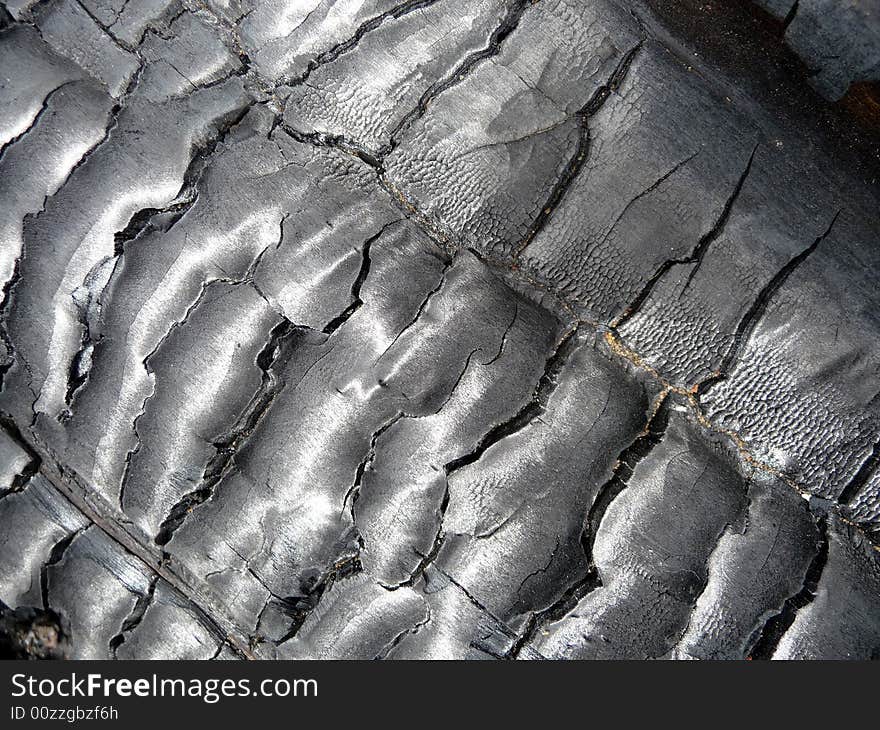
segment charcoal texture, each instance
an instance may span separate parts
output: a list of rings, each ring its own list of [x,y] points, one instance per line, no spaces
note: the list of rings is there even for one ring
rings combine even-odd
[[[0,653],[18,658],[699,659],[879,658],[880,616],[880,123],[851,100],[852,89],[880,78],[880,18],[869,3],[807,0],[716,7],[684,0],[364,0],[359,2],[256,0],[7,0],[0,10]]]

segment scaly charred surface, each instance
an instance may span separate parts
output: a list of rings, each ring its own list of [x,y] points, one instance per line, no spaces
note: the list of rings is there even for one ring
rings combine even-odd
[[[830,98],[875,75],[874,18],[862,17],[857,44],[840,33],[863,8],[852,3],[761,2],[781,23],[744,4],[599,0],[371,0],[359,4],[189,1],[8,0],[0,4],[0,60],[5,72],[0,130],[0,646],[10,656],[90,658],[711,658],[876,657],[880,631],[877,531],[880,524],[880,352],[878,135],[868,116],[818,98],[790,45],[813,71],[812,83]]]

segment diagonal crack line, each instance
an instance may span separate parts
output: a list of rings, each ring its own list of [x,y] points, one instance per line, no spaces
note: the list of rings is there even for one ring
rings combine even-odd
[[[644,428],[628,446],[618,456],[609,479],[598,489],[584,521],[584,526],[581,536],[581,543],[587,566],[585,576],[568,587],[562,595],[548,607],[530,614],[526,624],[505,658],[514,660],[544,627],[571,611],[583,597],[603,584],[593,557],[596,536],[600,525],[610,505],[626,487],[636,467],[661,441],[667,428],[669,414],[665,404],[669,391],[662,391],[652,403]]]
[[[880,467],[880,438],[874,444],[870,453],[860,466],[850,481],[848,482],[840,493],[837,500],[839,504],[849,505],[859,494],[863,488]]]
[[[232,426],[212,443],[216,453],[206,465],[199,486],[181,497],[163,521],[154,539],[155,544],[161,546],[166,545],[196,507],[206,502],[212,497],[216,486],[228,471],[241,446],[253,432],[284,387],[285,382],[278,374],[288,361],[295,347],[297,340],[306,328],[295,326],[285,319],[271,330],[267,343],[257,356],[255,362],[262,372],[261,383],[242,414]]]
[[[589,570],[585,576],[568,587],[559,598],[546,608],[530,613],[522,629],[503,658],[512,660],[517,658],[525,651],[531,654],[534,650],[529,646],[540,631],[549,624],[560,619],[572,610],[583,597],[599,586],[601,582],[595,570]]]
[[[801,590],[786,600],[780,612],[769,618],[757,634],[749,654],[750,659],[761,660],[771,659],[784,635],[793,624],[799,611],[811,603],[814,599],[829,556],[829,539],[827,517],[821,515],[816,523],[819,534],[819,541],[816,554],[806,572]]]
[[[514,634],[505,623],[495,615],[467,589],[449,573],[440,568],[435,566],[435,570],[448,580],[454,586],[461,591],[471,604],[487,616],[494,620],[502,628],[511,634]]]
[[[282,80],[281,83],[291,86],[297,86],[303,84],[316,69],[333,62],[340,56],[356,47],[365,36],[380,27],[386,20],[399,18],[412,12],[434,5],[439,0],[406,0],[383,13],[367,20],[359,26],[351,37],[316,56],[299,76]]]
[[[437,510],[437,516],[438,524],[434,539],[427,553],[422,553],[415,548],[410,548],[420,560],[407,579],[394,585],[382,585],[388,590],[396,590],[403,587],[412,587],[424,575],[428,567],[432,565],[437,558],[445,542],[446,536],[444,528],[444,523],[451,496],[447,475],[444,492]]]
[[[726,226],[736,202],[750,173],[758,147],[756,144],[749,157],[746,165],[729,197],[726,201],[719,216],[709,230],[703,235],[689,254],[683,258],[669,259],[663,262],[649,279],[633,301],[612,321],[610,326],[615,330],[620,328],[639,311],[650,296],[656,286],[665,276],[668,271],[677,265],[696,264],[689,275],[682,293],[687,290],[696,272],[701,266],[703,259],[711,244],[719,238]]]
[[[40,472],[60,495],[77,509],[90,522],[124,550],[134,556],[152,572],[157,574],[190,603],[198,616],[203,619],[209,630],[228,645],[241,657],[248,659],[257,658],[248,643],[247,634],[227,615],[225,605],[218,601],[212,589],[172,556],[158,552],[143,533],[130,523],[122,513],[91,486],[83,486],[75,472],[66,469],[43,443],[44,465]]]
[[[420,633],[418,632],[432,621],[432,615],[430,609],[426,603],[425,608],[425,614],[423,618],[412,626],[404,630],[398,634],[381,649],[373,658],[375,660],[382,660],[387,659],[397,646],[403,642],[408,637]]]
[[[148,402],[155,394],[155,375],[149,363],[151,359],[177,330],[185,326],[192,315],[200,306],[212,285],[222,280],[217,278],[203,282],[198,295],[189,305],[180,319],[173,323],[167,332],[162,336],[149,353],[143,358],[142,363],[147,374],[153,382],[153,387],[150,393],[143,399],[140,410],[132,422],[132,429],[137,444],[127,452],[124,462],[124,467],[120,485],[120,489],[118,501],[120,509],[124,511],[124,501],[125,491],[132,460],[139,450],[141,445],[138,429],[138,422],[145,415]]]
[[[555,560],[560,548],[560,541],[558,535],[555,541],[555,545],[546,563],[527,574],[520,582],[516,591],[517,595],[521,592],[527,582],[533,578],[546,574]]]
[[[155,592],[159,579],[159,575],[154,573],[151,577],[146,592],[138,595],[136,602],[130,613],[125,619],[120,627],[120,631],[109,640],[109,646],[112,658],[117,659],[117,650],[126,640],[126,635],[135,629],[142,621],[153,600]]]
[[[491,34],[486,45],[482,49],[470,54],[446,76],[428,87],[422,94],[415,107],[402,118],[389,133],[388,141],[377,152],[376,157],[381,161],[396,148],[402,135],[406,133],[417,120],[424,116],[430,104],[440,95],[460,83],[482,62],[499,54],[506,39],[518,26],[526,10],[534,4],[533,0],[515,0],[508,8],[500,23]]]
[[[71,532],[56,543],[53,546],[47,559],[42,565],[40,571],[40,585],[43,608],[49,610],[49,587],[48,574],[49,568],[61,562],[67,550],[72,544],[90,525],[85,526]]]
[[[692,261],[695,265],[689,274],[681,294],[685,293],[690,286],[697,272],[701,266],[705,255],[712,243],[720,236],[728,222],[734,206],[741,192],[750,173],[758,147],[757,143],[751,153],[746,166],[736,185],[732,194],[728,199],[716,224],[698,243],[696,248],[691,255]]]
[[[512,146],[527,141],[556,130],[568,122],[571,118],[565,117],[545,127],[528,132],[516,137],[508,139],[501,139],[484,143],[468,148],[457,154],[451,159],[454,161],[461,160],[482,151],[502,147]]]
[[[110,26],[111,27],[120,21],[121,17],[125,11],[128,7],[131,0],[123,0],[122,4],[120,5],[118,10],[113,9],[114,15],[114,19]]]
[[[356,157],[369,166],[376,170],[378,175],[384,173],[381,163],[372,152],[357,142],[343,135],[320,132],[306,132],[296,129],[282,120],[278,120],[278,126],[295,141],[313,146],[337,149]]]
[[[5,155],[9,149],[24,138],[36,127],[47,110],[54,96],[69,86],[77,83],[81,79],[73,79],[62,83],[50,91],[44,98],[41,106],[31,121],[25,129],[17,135],[12,138],[0,147],[0,163],[2,163]]]
[[[760,291],[750,307],[740,321],[734,333],[732,343],[715,373],[699,383],[695,393],[698,397],[704,395],[713,386],[728,376],[733,365],[739,358],[744,345],[749,341],[773,298],[797,268],[807,260],[817,249],[822,242],[830,235],[841,212],[838,209],[825,231],[821,234],[807,247],[787,262],[767,283]]]
[[[505,328],[501,336],[498,350],[492,358],[487,361],[479,363],[483,366],[488,366],[493,364],[501,358],[504,353],[507,343],[509,335],[517,320],[519,313],[519,300],[514,300],[513,316]]]
[[[108,141],[113,130],[117,128],[119,115],[122,107],[119,102],[110,110],[110,120],[106,126],[103,135],[91,146],[86,150],[72,167],[53,193],[44,197],[42,205],[39,211],[25,215],[22,226],[25,232],[30,226],[30,221],[39,217],[44,213],[49,200],[60,193],[71,180],[76,172],[91,159],[92,155]],[[4,286],[2,300],[0,304],[0,337],[7,346],[8,362],[0,367],[0,390],[2,390],[5,375],[14,363],[16,354],[15,347],[6,330],[6,321],[13,303],[14,293],[22,277],[20,266],[25,255],[23,249],[14,265],[12,274]],[[35,399],[39,397],[35,392]]]
[[[328,335],[332,334],[348,321],[350,317],[362,307],[363,303],[361,296],[362,288],[369,274],[372,262],[371,255],[371,247],[373,243],[382,237],[388,228],[400,222],[403,219],[397,219],[382,226],[378,232],[368,238],[363,244],[361,251],[361,265],[350,290],[352,301],[341,313],[332,319],[323,327],[322,332]]]
[[[446,283],[449,272],[455,262],[455,258],[451,257],[444,265],[441,271],[437,283],[426,295],[421,302],[415,314],[411,319],[395,336],[390,343],[375,360],[374,364],[378,363],[394,346],[406,332],[416,325],[433,299],[442,289]]]
[[[350,511],[352,523],[356,525],[355,506],[359,496],[363,479],[367,470],[371,468],[376,456],[378,439],[406,415],[402,412],[398,412],[384,423],[371,435],[367,452],[357,466],[354,479],[343,498],[342,509],[343,515],[347,507]]]
[[[13,442],[27,454],[28,461],[18,474],[14,476],[9,487],[0,493],[0,500],[14,493],[22,491],[29,483],[32,477],[38,473],[42,462],[40,455],[26,442],[13,418],[6,413],[0,411],[0,427]]]
[[[129,45],[121,40],[111,31],[109,26],[105,25],[92,11],[87,5],[80,0],[73,0],[76,4],[108,38],[113,44],[126,53],[134,55],[141,60],[137,49]]]
[[[541,415],[545,410],[548,399],[557,387],[559,375],[566,365],[570,357],[578,346],[577,336],[578,326],[567,330],[557,342],[545,363],[543,372],[536,385],[529,401],[512,416],[487,432],[470,452],[447,463],[444,468],[448,476],[470,464],[477,462],[491,446],[505,438],[521,430]]]
[[[420,416],[414,415],[410,417],[417,418],[428,417],[437,415],[445,408],[455,395],[459,386],[460,386],[470,368],[471,363],[476,353],[481,351],[481,347],[477,346],[470,351],[465,360],[455,380],[452,384],[445,398],[439,406],[425,416]]]
[[[108,121],[104,128],[104,132],[100,138],[85,151],[71,168],[52,194],[45,196],[41,209],[35,213],[28,214],[25,218],[25,225],[29,219],[39,217],[45,210],[49,199],[59,194],[71,180],[76,172],[90,160],[95,153],[107,143],[114,131],[118,128],[120,115],[123,109],[123,102],[126,95],[122,96],[108,112]]]
[[[665,182],[696,157],[703,151],[698,150],[677,163],[648,187],[643,190],[634,197],[627,203],[601,238],[597,245],[599,248],[603,247],[620,222],[626,215],[635,203],[649,195],[656,190]]]
[[[221,119],[215,132],[204,143],[193,148],[188,165],[182,176],[182,183],[175,197],[164,208],[144,208],[134,213],[124,228],[114,234],[114,250],[112,256],[97,263],[87,275],[80,288],[89,294],[85,305],[80,307],[80,346],[69,362],[65,402],[67,408],[62,415],[62,419],[68,418],[73,409],[76,395],[86,384],[91,366],[91,354],[96,343],[92,330],[100,316],[101,301],[104,291],[114,284],[118,263],[124,255],[126,244],[139,238],[152,230],[167,231],[193,207],[198,198],[198,186],[216,149],[242,120],[253,104],[249,104],[242,108],[228,114]],[[114,261],[114,270],[97,292],[90,283],[99,277],[95,276],[109,259]],[[158,222],[162,216],[166,216],[163,223]]]
[[[435,565],[433,569],[447,580],[464,595],[468,602],[472,605],[485,616],[489,618],[495,624],[492,628],[499,631],[509,639],[514,640],[517,636],[516,632],[512,630],[508,624],[497,616],[485,605],[478,599],[461,583],[457,580],[449,573]],[[481,647],[472,643],[471,646],[482,651]]]
[[[608,99],[622,85],[632,63],[644,44],[644,38],[623,56],[607,81],[596,90],[588,101],[575,115],[578,121],[578,140],[573,154],[568,161],[537,216],[530,226],[524,238],[513,251],[512,256],[515,262],[546,225],[583,168],[589,155],[590,141],[589,119],[599,111]]]
[[[784,35],[788,28],[794,20],[798,13],[800,0],[795,0],[782,22],[782,31]]]

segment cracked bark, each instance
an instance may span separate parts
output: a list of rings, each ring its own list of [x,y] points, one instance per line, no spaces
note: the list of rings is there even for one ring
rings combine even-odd
[[[853,477],[844,487],[841,491],[838,497],[838,503],[845,505],[849,505],[880,467],[880,438],[874,444],[870,453],[862,463]]]
[[[423,554],[415,548],[412,548],[413,553],[421,559],[407,579],[392,586],[382,586],[390,590],[396,590],[403,587],[411,587],[424,576],[426,571],[436,560],[445,541],[445,533],[443,525],[450,500],[450,491],[448,481],[448,472],[447,470],[444,492],[438,508],[438,528],[430,548],[427,553]]]
[[[377,233],[370,237],[363,243],[361,251],[361,265],[350,290],[352,300],[348,307],[326,324],[322,329],[323,334],[331,335],[350,319],[362,306],[361,291],[370,271],[371,263],[371,245],[380,238],[390,226],[400,222],[399,218],[383,226]]]
[[[404,417],[405,413],[399,412],[393,416],[383,424],[371,435],[368,450],[356,468],[354,480],[344,496],[342,507],[343,514],[347,504],[352,522],[356,528],[357,522],[355,512],[355,507],[361,488],[364,475],[371,466],[375,459],[378,439],[390,428]],[[362,543],[362,538],[358,534],[358,540]]]
[[[0,500],[11,494],[24,490],[33,476],[39,472],[42,461],[40,456],[25,440],[13,419],[4,413],[0,411],[0,426],[14,443],[22,449],[28,456],[28,462],[22,470],[14,476],[11,485],[0,494]]]
[[[379,172],[383,171],[381,161],[369,150],[356,141],[350,139],[343,135],[325,133],[321,132],[305,132],[298,130],[279,120],[278,125],[291,137],[300,143],[307,144],[317,147],[334,148],[355,156],[365,163]]]
[[[861,467],[859,468],[857,476],[862,473],[864,468],[869,468],[869,461],[870,463],[870,468],[873,469],[876,460],[872,459],[873,454],[864,462],[863,462]],[[381,166],[377,164],[372,165],[376,168],[379,173],[379,181],[380,185],[391,192],[387,181],[382,180]],[[126,238],[126,240],[132,240],[138,236],[140,232],[136,224],[130,231],[128,225],[126,229],[131,238]],[[369,260],[368,262],[369,255],[367,251],[365,256],[363,251],[362,253],[361,270],[363,272],[365,265],[368,271],[369,268]],[[340,149],[344,149],[345,141],[340,139],[333,142],[328,142],[325,146],[334,146]],[[420,227],[424,227],[424,222],[418,218],[418,211],[413,210],[408,211],[409,215],[413,215],[413,218]],[[496,357],[491,360],[487,364],[494,362],[500,355],[503,351],[505,346],[505,341],[506,335],[502,336],[502,340],[499,349],[499,353]],[[352,304],[348,307],[355,306],[355,311],[358,306],[356,303],[359,298],[359,293],[355,293],[353,286],[352,291],[353,299]],[[404,206],[410,205],[401,195],[395,195],[395,201],[400,203]],[[844,492],[849,493],[856,491],[851,482],[848,486],[844,488]],[[688,281],[688,286],[690,283],[691,278],[692,280],[694,274],[699,267],[699,263],[697,261],[697,266],[695,266]],[[625,214],[627,209],[635,201],[631,201],[624,209],[621,214],[621,218]],[[53,465],[49,464],[48,468],[53,469],[60,469],[60,467],[57,463]],[[436,231],[432,230],[428,232],[433,238],[437,237],[436,236]],[[564,198],[564,192],[556,203],[556,206],[558,206],[559,202]],[[116,526],[124,532],[127,528],[123,525],[121,526]],[[402,5],[408,6],[415,5],[414,3],[405,3]],[[350,311],[347,316],[351,316],[354,312],[354,311]],[[316,144],[316,141],[307,141],[311,144]],[[587,146],[589,146],[589,142],[588,135],[587,133]],[[659,185],[662,180],[657,182],[653,185]],[[646,191],[640,195],[647,194],[650,190]],[[464,373],[463,370],[459,377],[463,377]],[[350,150],[345,150],[354,153],[352,154],[357,154],[357,152],[353,152]],[[855,477],[853,481],[857,482],[859,481]],[[85,494],[85,490],[83,487],[83,494]],[[514,314],[514,321],[516,317],[516,314]],[[68,479],[65,475],[63,479]],[[876,453],[876,444],[874,450]],[[343,315],[346,311],[348,310],[344,310]],[[471,355],[475,354],[472,351]],[[749,332],[751,333],[754,328]],[[377,162],[373,160],[373,163]],[[335,332],[335,326],[333,329]],[[71,478],[75,478],[72,475]],[[79,495],[82,497],[84,495]],[[87,497],[89,495],[85,495]],[[124,519],[124,517],[120,519]]]
[[[446,538],[443,524],[450,499],[449,477],[457,471],[478,461],[491,446],[527,426],[544,412],[549,397],[556,388],[559,374],[578,345],[577,338],[577,326],[567,331],[556,344],[553,351],[545,362],[543,372],[536,385],[530,400],[511,417],[486,432],[471,451],[446,463],[443,467],[445,486],[438,510],[438,527],[430,549],[424,554],[413,548],[420,561],[407,580],[393,586],[385,586],[391,589],[414,585],[438,556]],[[470,353],[452,391],[453,392],[463,376],[476,350]],[[517,306],[513,319],[503,334],[501,347],[518,313]],[[488,362],[494,362],[500,354],[500,347],[498,355]]]
[[[400,633],[396,636],[378,653],[372,658],[375,660],[381,660],[386,659],[401,642],[409,637],[419,633],[419,631],[430,623],[432,619],[431,613],[429,608],[425,605],[425,618],[411,627]]]
[[[714,385],[727,378],[733,366],[740,357],[742,349],[749,340],[757,327],[771,301],[792,274],[816,251],[818,247],[831,233],[841,211],[836,212],[826,230],[815,239],[815,241],[787,262],[762,288],[750,307],[740,321],[734,333],[732,343],[720,364],[716,374],[710,376],[697,385],[696,397],[703,396]]]
[[[72,544],[89,526],[86,526],[69,534],[60,540],[53,546],[47,559],[40,568],[40,583],[43,608],[47,611],[50,607],[49,598],[49,589],[48,572],[49,568],[59,563],[63,558],[67,550]]]
[[[136,603],[128,617],[123,621],[119,632],[110,639],[109,645],[111,656],[116,660],[118,648],[126,641],[126,635],[132,631],[140,624],[149,608],[152,603],[159,578],[159,576],[154,574],[151,578],[146,592],[143,594],[139,594]]]
[[[500,341],[499,347],[495,355],[490,359],[481,363],[484,366],[488,366],[493,364],[502,357],[504,353],[510,331],[511,331],[515,324],[519,315],[519,303],[515,301],[513,315],[502,334]],[[460,379],[464,374],[463,370]]]
[[[686,257],[666,260],[656,270],[633,301],[611,323],[612,329],[619,329],[638,312],[650,296],[656,286],[674,266],[694,264],[682,291],[682,295],[686,291],[700,266],[706,253],[713,242],[718,239],[723,232],[738,198],[750,173],[758,146],[756,144],[732,192],[726,201],[719,216],[709,230],[700,239],[692,251]]]
[[[131,53],[138,56],[137,48],[125,43],[118,38],[110,30],[110,28],[100,21],[89,8],[84,5],[80,0],[73,0],[76,4],[95,24],[110,40],[114,44],[121,50],[127,53]]]
[[[309,615],[317,606],[323,596],[332,586],[337,581],[358,573],[364,569],[360,562],[359,554],[338,559],[327,571],[314,579],[313,583],[307,590],[305,596],[292,599],[284,599],[282,604],[291,619],[291,624],[287,633],[275,643],[279,646],[295,636]]]
[[[665,182],[674,175],[681,169],[700,154],[702,150],[697,151],[677,163],[648,187],[643,190],[629,201],[624,207],[603,235],[599,242],[598,247],[600,248],[604,246],[618,225],[635,203],[649,195],[656,190]]]
[[[530,613],[525,625],[505,658],[516,659],[543,627],[561,618],[574,608],[581,599],[603,584],[593,557],[594,544],[600,526],[609,506],[627,486],[636,467],[662,440],[669,422],[669,413],[666,401],[669,392],[663,390],[652,404],[643,430],[618,456],[610,478],[599,487],[585,518],[581,541],[587,567],[585,576],[568,587],[562,595],[547,608]]]
[[[320,148],[332,148],[353,156],[375,170],[378,187],[388,194],[392,203],[402,212],[406,219],[411,221],[433,242],[443,251],[449,253],[459,249],[459,245],[451,242],[450,237],[432,218],[421,211],[388,177],[381,161],[377,159],[373,153],[356,142],[339,135],[326,134],[320,132],[306,133],[296,129],[283,122],[279,115],[273,125],[279,128],[290,137],[298,142]]]
[[[745,501],[741,508],[739,515],[721,528],[716,536],[715,544],[705,559],[704,576],[700,578],[701,585],[697,594],[694,598],[686,622],[677,633],[674,646],[671,650],[674,652],[688,633],[693,622],[699,602],[706,592],[711,580],[710,569],[715,557],[722,548],[725,536],[729,535],[732,529],[736,530],[740,536],[745,536],[749,529],[750,511],[752,507],[752,489],[753,483],[750,477],[746,482],[744,491]],[[694,484],[695,488],[705,472],[705,468]],[[771,550],[776,545],[775,540]],[[776,540],[779,533],[777,531]],[[655,659],[660,657],[651,657]]]
[[[162,524],[153,541],[160,546],[166,545],[196,507],[210,500],[218,483],[229,471],[237,454],[267,412],[286,383],[279,374],[291,356],[297,340],[306,328],[296,326],[283,319],[272,331],[266,344],[256,359],[256,364],[262,371],[261,384],[240,419],[222,436],[212,443],[216,453],[205,467],[199,487],[183,496],[171,509]]]
[[[424,91],[416,106],[401,119],[390,132],[388,141],[377,150],[376,158],[381,161],[397,147],[401,136],[405,134],[417,120],[423,117],[431,103],[444,92],[460,83],[482,62],[499,54],[506,39],[518,26],[523,15],[528,8],[535,4],[538,0],[516,0],[510,6],[501,22],[493,32],[483,48],[470,54],[445,77],[437,81]]]
[[[2,163],[7,150],[24,138],[37,126],[48,108],[50,102],[57,93],[81,80],[74,79],[62,83],[50,91],[44,98],[40,108],[28,126],[21,132],[0,147],[0,163]]]
[[[15,348],[6,330],[6,323],[15,290],[21,279],[20,265],[23,255],[23,251],[16,260],[11,277],[6,283],[3,289],[3,296],[0,302],[0,337],[6,346],[9,359],[7,363],[0,364],[0,392],[3,388],[5,375],[15,362]],[[111,120],[106,127],[103,136],[88,149],[72,167],[53,193],[45,196],[40,210],[35,213],[28,213],[23,219],[23,229],[27,229],[29,221],[38,217],[45,211],[48,200],[59,193],[67,184],[78,169],[84,165],[87,161],[109,138],[111,133],[118,123],[118,115],[122,108],[121,103],[116,103],[110,112]],[[35,393],[35,403],[39,393]]]
[[[379,15],[369,19],[360,25],[352,37],[336,45],[315,57],[308,65],[305,71],[297,77],[281,81],[290,86],[297,86],[304,83],[315,69],[333,62],[341,55],[351,50],[358,45],[364,36],[380,27],[387,19],[396,19],[415,11],[435,4],[439,0],[408,0]]]
[[[781,611],[768,619],[763,627],[753,639],[752,647],[748,657],[754,660],[766,660],[771,659],[782,638],[794,622],[798,612],[814,600],[829,554],[829,540],[827,519],[824,515],[815,520],[821,536],[817,552],[806,573],[802,589],[798,593],[786,600]]]
[[[79,511],[91,525],[102,531],[111,541],[143,563],[147,570],[158,575],[190,602],[196,614],[202,618],[207,628],[240,657],[247,659],[257,658],[249,643],[246,633],[230,618],[210,587],[194,575],[173,556],[161,551],[127,519],[120,510],[88,486],[84,486],[74,472],[67,470],[44,444],[29,442],[31,449],[41,454],[42,464],[39,472],[59,494]]]
[[[560,547],[560,539],[557,537],[554,547],[546,564],[529,573],[521,580],[516,592],[519,593],[530,579],[546,573],[549,569],[555,559]]]
[[[203,283],[199,293],[195,299],[189,306],[181,319],[174,323],[166,333],[143,359],[142,364],[153,385],[153,389],[143,400],[140,410],[132,422],[132,428],[135,438],[135,446],[129,450],[125,456],[123,474],[121,479],[118,503],[120,510],[124,511],[124,500],[126,483],[132,459],[139,450],[141,443],[140,436],[137,428],[139,419],[146,413],[147,403],[155,394],[155,375],[149,364],[150,359],[161,349],[163,345],[176,330],[186,325],[189,318],[202,302],[211,285],[225,280],[213,279]]]
[[[607,81],[597,89],[588,101],[575,115],[578,121],[579,137],[575,150],[566,165],[535,220],[531,224],[524,238],[515,248],[512,255],[514,262],[518,260],[537,235],[542,231],[582,170],[588,158],[590,145],[589,119],[599,111],[611,95],[618,89],[625,79],[632,63],[644,44],[644,38],[624,55]]]
[[[513,639],[517,636],[515,632],[510,629],[507,624],[496,616],[466,588],[451,575],[435,565],[433,568],[435,570],[446,579],[464,595],[469,602],[483,614],[491,619],[494,623],[496,628],[503,632],[508,638]],[[473,648],[483,651],[486,651],[477,644],[472,644]]]
[[[445,284],[447,280],[448,273],[455,261],[453,256],[444,265],[442,269],[437,283],[426,295],[421,302],[415,314],[410,320],[395,336],[391,342],[375,360],[374,364],[379,362],[394,346],[406,332],[410,330],[419,320],[435,295],[439,293]]]
[[[183,182],[171,203],[161,208],[144,208],[133,214],[124,228],[114,234],[114,269],[103,288],[94,293],[86,280],[81,287],[89,293],[88,307],[81,307],[80,325],[83,329],[81,347],[71,360],[65,402],[69,408],[63,416],[68,418],[73,409],[75,394],[87,383],[89,368],[87,358],[97,342],[91,332],[94,323],[90,321],[88,308],[95,302],[100,302],[104,289],[112,285],[119,259],[124,255],[126,245],[155,230],[167,232],[193,207],[198,199],[198,187],[204,173],[216,149],[240,122],[251,108],[252,104],[231,115],[221,123],[214,135],[192,151],[190,161],[183,175]],[[103,260],[95,268],[105,265]]]
[[[577,337],[578,327],[576,326],[565,332],[556,344],[552,352],[545,362],[543,372],[538,381],[529,402],[510,418],[488,431],[470,452],[449,462],[445,467],[447,476],[470,464],[477,462],[490,447],[504,438],[521,430],[531,422],[540,417],[545,410],[547,401],[557,386],[559,374],[578,345]]]

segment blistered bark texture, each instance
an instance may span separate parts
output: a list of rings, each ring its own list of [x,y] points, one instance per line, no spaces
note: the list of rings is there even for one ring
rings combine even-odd
[[[880,656],[880,313],[877,131],[813,93],[769,21],[738,37],[742,8],[632,0],[376,0],[0,1],[0,650],[11,656],[94,658],[868,658]],[[876,72],[876,17],[841,41],[820,2],[763,3],[789,21],[787,39],[824,59],[813,80],[832,98]],[[869,4],[842,3],[851,15]]]

